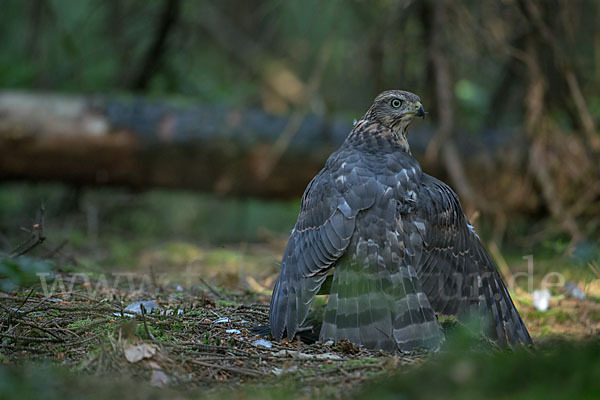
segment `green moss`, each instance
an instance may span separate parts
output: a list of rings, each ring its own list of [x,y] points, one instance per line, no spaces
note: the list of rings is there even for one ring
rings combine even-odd
[[[89,327],[91,326],[91,332],[95,334],[99,334],[105,332],[112,332],[114,326],[110,321],[102,320],[93,320],[89,317],[85,319],[73,322],[66,326],[70,329],[77,331],[82,331],[90,329]]]
[[[374,358],[364,358],[362,359],[350,360],[346,361],[343,363],[343,367],[348,368],[352,367],[356,367],[368,365],[376,364],[380,361]]]
[[[540,336],[553,336],[553,331],[551,326],[547,325],[546,325],[542,327],[540,331]]]
[[[337,365],[335,364],[325,364],[327,363],[319,365],[321,366],[318,367],[323,370],[331,370],[337,368]]]
[[[169,341],[172,337],[166,333],[163,329],[155,327],[148,323],[147,324],[148,331],[152,335],[155,340],[162,341]],[[150,340],[153,338],[149,337],[147,333],[143,323],[139,323],[135,329],[135,334],[139,337],[144,340]]]
[[[92,321],[89,317],[87,318],[82,320],[76,321],[72,323],[67,326],[70,329],[80,329],[86,327],[86,325],[90,324],[93,322]]]
[[[558,307],[552,308],[546,311],[535,310],[531,311],[526,316],[531,319],[535,319],[545,323],[549,322],[550,320],[554,320],[555,322],[562,323],[572,320],[574,316]]]
[[[238,302],[228,300],[224,300],[218,299],[219,300],[215,300],[215,303],[220,306],[227,307],[236,307],[240,305]]]
[[[169,330],[174,332],[178,332],[180,333],[184,331],[185,327],[185,325],[177,322],[171,325]]]

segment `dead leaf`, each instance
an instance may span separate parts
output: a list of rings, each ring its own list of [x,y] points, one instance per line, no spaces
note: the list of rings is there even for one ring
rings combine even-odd
[[[165,372],[161,369],[153,369],[151,376],[150,384],[155,387],[163,387],[167,385],[169,381],[169,379]]]
[[[149,344],[143,343],[138,345],[132,345],[125,347],[124,351],[126,359],[131,363],[135,363],[140,361],[140,360],[153,357],[156,352],[156,348]]]

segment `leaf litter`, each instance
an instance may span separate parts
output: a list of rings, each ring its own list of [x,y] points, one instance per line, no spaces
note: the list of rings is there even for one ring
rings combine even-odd
[[[251,329],[255,326],[268,324],[268,304],[251,294],[231,295],[226,302],[219,299],[211,291],[198,289],[162,288],[158,291],[115,292],[90,298],[87,288],[75,284],[70,291],[45,296],[41,290],[0,294],[0,330],[1,352],[8,363],[37,359],[49,360],[81,373],[129,376],[148,381],[151,386],[181,388],[221,388],[225,385],[277,383],[282,375],[293,376],[303,385],[317,390],[324,385],[353,387],[374,376],[389,372],[389,364],[400,369],[421,363],[427,355],[417,352],[400,355],[328,343],[276,342],[254,334]]]

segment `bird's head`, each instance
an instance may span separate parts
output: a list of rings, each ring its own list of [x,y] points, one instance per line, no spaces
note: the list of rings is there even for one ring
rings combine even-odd
[[[376,121],[405,137],[405,130],[415,117],[425,117],[425,111],[418,96],[410,92],[398,90],[388,90],[378,95],[363,119]]]

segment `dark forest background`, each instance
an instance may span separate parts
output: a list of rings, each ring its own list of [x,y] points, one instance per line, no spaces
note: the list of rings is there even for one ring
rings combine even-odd
[[[504,219],[520,215],[551,218],[570,243],[597,237],[600,188],[598,181],[600,142],[596,127],[600,109],[600,33],[597,24],[600,8],[596,1],[395,1],[218,1],[29,1],[5,1],[0,24],[0,84],[1,88],[122,98],[142,97],[177,105],[208,104],[235,110],[256,109],[286,118],[321,117],[349,122],[361,116],[377,93],[388,88],[402,88],[419,94],[429,113],[427,122],[414,128],[430,127],[425,144],[416,146],[416,153],[428,171],[449,181],[465,201],[468,214],[483,213],[504,227]],[[283,197],[298,197],[318,162]],[[482,144],[483,151],[464,150],[463,142]],[[321,164],[327,153],[317,156]],[[420,144],[417,134],[410,139]],[[313,143],[318,153],[321,142]],[[208,125],[200,118],[196,125]]]
[[[428,114],[424,121],[415,121],[409,132],[410,147],[425,171],[447,182],[459,195],[464,209],[506,280],[515,273],[529,273],[529,260],[534,262],[530,281],[522,277],[510,291],[536,343],[552,345],[556,339],[586,342],[598,336],[600,325],[600,1],[463,0],[198,1],[190,0],[4,0],[0,10],[0,291],[26,298],[35,271],[100,276],[108,271],[170,274],[162,294],[171,301],[175,285],[183,284],[181,274],[190,267],[202,277],[190,302],[222,293],[216,302],[203,304],[200,313],[252,302],[267,304],[287,237],[296,220],[303,190],[381,90],[396,88],[418,93]],[[472,378],[481,372],[481,387],[461,380],[464,363],[452,356],[413,374],[424,383],[403,389],[416,393],[440,375],[450,373],[440,390],[474,393],[506,393],[503,387],[519,390],[534,381],[524,372],[522,385],[503,384],[513,379],[498,373],[520,368],[539,372],[538,383],[555,377],[533,358],[496,358],[511,368],[493,371],[484,356],[466,360]],[[549,353],[553,363],[573,355],[563,366],[585,377],[594,365],[585,354],[597,354],[597,345],[590,351]],[[29,394],[31,374],[27,368],[12,372],[0,369],[0,385]],[[60,356],[61,349],[36,349],[76,372],[92,347]],[[552,287],[549,311],[535,309],[532,292],[560,275],[564,279]],[[0,362],[7,365],[29,359],[13,341],[3,339]],[[11,325],[16,312],[0,311],[0,335]],[[338,397],[350,376],[342,371],[331,387]],[[152,294],[121,292],[124,300],[145,299]],[[549,390],[539,385],[522,392],[525,398]],[[204,367],[197,376],[236,378],[235,374],[214,375]],[[566,288],[580,287],[586,299],[574,298]],[[16,373],[23,387],[7,384]],[[68,327],[85,328],[81,321],[70,320]],[[197,333],[195,319],[183,331]],[[370,379],[367,372],[356,379]]]

